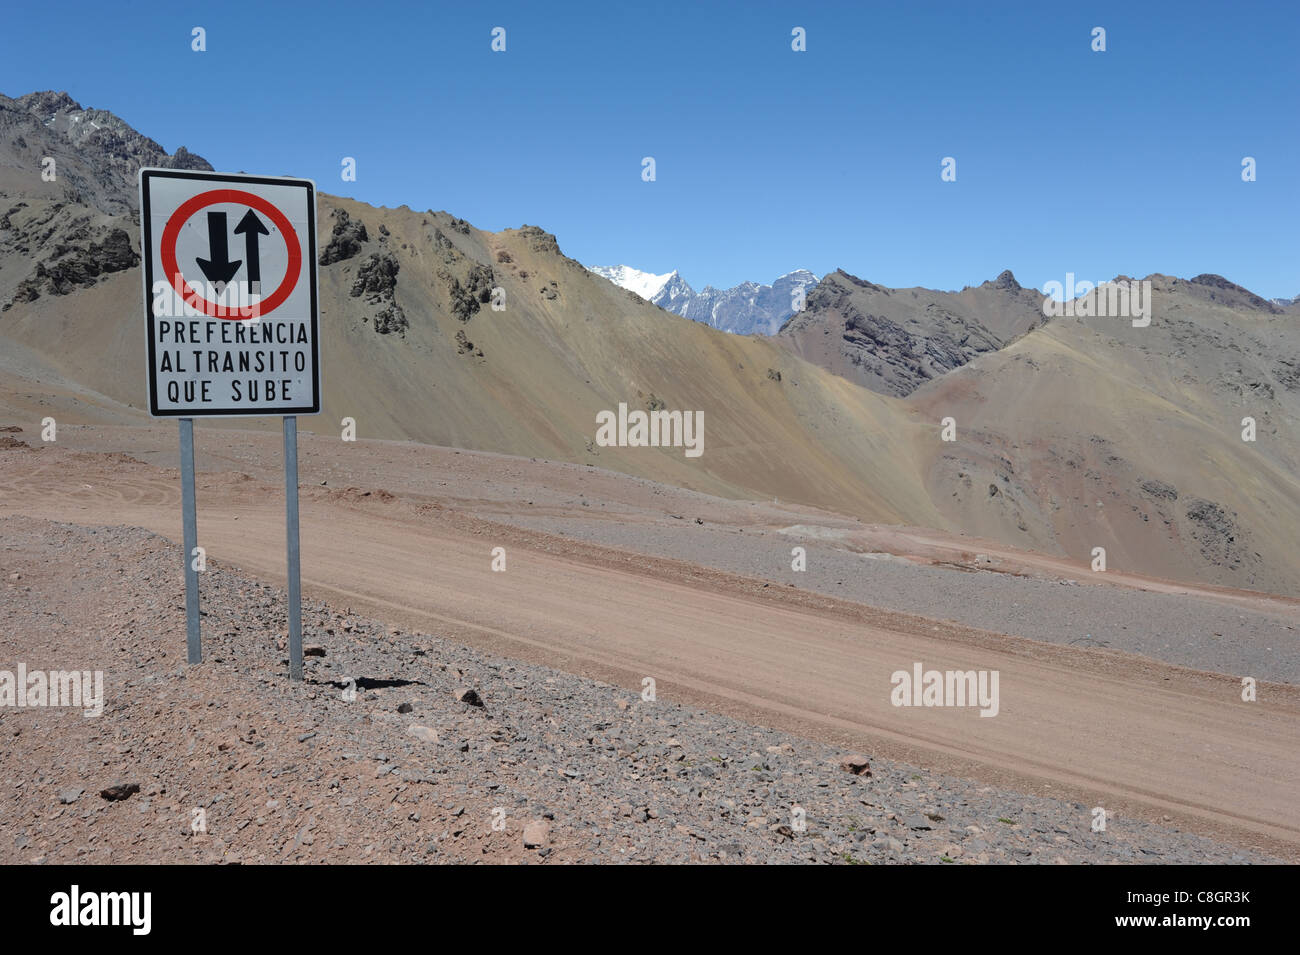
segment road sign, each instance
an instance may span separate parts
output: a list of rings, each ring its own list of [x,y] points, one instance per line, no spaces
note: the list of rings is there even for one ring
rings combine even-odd
[[[156,417],[222,417],[252,415],[319,414],[321,390],[319,354],[315,186],[310,180],[143,168],[140,173],[142,248],[148,340],[149,411]]]
[[[318,312],[315,185],[310,180],[153,169],[140,170],[142,254],[147,331],[149,406],[152,416],[179,418],[188,663],[201,663],[197,528],[194,483],[193,417],[283,415],[286,492],[286,546],[289,587],[289,669],[291,680],[303,679],[302,655],[297,446],[297,415],[321,412]]]

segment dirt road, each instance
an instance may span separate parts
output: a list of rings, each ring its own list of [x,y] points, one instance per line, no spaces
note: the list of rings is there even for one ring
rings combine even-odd
[[[1049,645],[894,613],[680,563],[641,557],[476,520],[434,505],[371,492],[305,486],[301,505],[304,593],[351,606],[397,625],[443,633],[474,645],[638,689],[651,676],[660,697],[698,703],[770,726],[998,784],[1180,825],[1292,858],[1300,852],[1300,690],[1261,683],[1258,702],[1244,703],[1236,678],[1192,671],[1119,654]],[[176,474],[128,460],[49,450],[8,454],[0,480],[0,512],[80,523],[137,525],[179,539],[179,484]],[[199,542],[211,556],[278,583],[284,574],[282,491],[238,474],[200,474]],[[998,714],[984,719],[975,708],[892,706],[890,674],[917,664],[928,670],[986,670],[1000,673]],[[492,549],[505,548],[506,571],[492,571]]]

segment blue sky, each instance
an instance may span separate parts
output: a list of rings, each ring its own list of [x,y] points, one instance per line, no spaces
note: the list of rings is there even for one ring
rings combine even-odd
[[[171,151],[183,144],[224,170],[310,176],[323,190],[380,205],[444,209],[492,231],[529,222],[555,233],[564,252],[588,264],[625,264],[660,273],[676,268],[696,287],[770,279],[800,266],[822,274],[837,267],[885,285],[961,288],[1011,268],[1023,284],[1041,288],[1048,280],[1217,272],[1268,297],[1300,295],[1300,130],[1300,7],[1291,2],[1019,3],[534,3],[229,3],[10,4],[0,42],[0,92],[13,96],[39,89],[65,89],[85,106],[112,110]],[[207,53],[190,51],[193,26],[207,29]],[[339,179],[344,156],[357,158],[357,182]],[[506,53],[489,49],[494,26],[506,27]],[[1090,50],[1094,26],[1107,29],[1107,52]],[[1240,179],[1244,156],[1258,160],[1257,182]],[[957,159],[957,182],[940,181],[940,162]],[[789,47],[795,25],[807,30],[807,53]],[[657,181],[640,179],[644,156],[656,159]]]

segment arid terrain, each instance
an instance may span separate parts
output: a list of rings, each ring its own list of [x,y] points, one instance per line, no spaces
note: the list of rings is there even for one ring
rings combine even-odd
[[[321,193],[318,221],[324,422],[353,418],[358,435],[585,464],[724,497],[793,500],[865,521],[975,534],[1014,547],[1082,561],[1104,546],[1111,570],[1300,596],[1300,441],[1292,424],[1300,415],[1299,305],[1279,306],[1217,276],[1152,276],[1152,324],[1136,329],[1124,318],[1043,318],[1039,293],[1021,287],[1009,272],[962,292],[886,288],[837,270],[808,294],[808,307],[775,336],[734,336],[663,311],[565,256],[557,237],[534,225],[488,233],[446,211],[379,208]],[[171,155],[109,112],[83,109],[64,94],[41,93],[0,102],[0,356],[4,370],[54,395],[68,390],[106,406],[104,421],[146,422],[136,172],[142,164],[204,169],[207,161],[182,149]],[[679,448],[599,447],[593,440],[597,413],[620,405],[704,413],[704,454],[687,458]],[[59,158],[60,182],[41,182],[40,156]],[[1256,441],[1240,437],[1247,415],[1256,421]],[[953,441],[942,439],[945,418],[954,421]]]
[[[1294,688],[1296,601],[1104,574],[1026,553],[973,552],[972,543],[878,527],[832,534],[857,523],[799,506],[718,500],[591,468],[404,444],[303,435],[303,570],[308,642],[322,648],[301,687],[285,680],[282,592],[284,552],[277,435],[199,428],[199,539],[215,569],[203,575],[206,663],[185,668],[182,581],[176,540],[180,497],[170,427],[65,429],[56,445],[3,451],[4,586],[19,659],[105,669],[107,708],[100,719],[27,710],[2,713],[6,764],[43,767],[6,813],[26,839],[14,859],[166,849],[197,860],[319,858],[341,842],[377,859],[448,858],[521,858],[524,822],[546,820],[557,862],[621,857],[915,861],[1195,861],[1294,856],[1300,830],[1294,799],[1300,693]],[[913,665],[999,670],[1001,712],[989,721],[975,711],[891,706],[889,673]],[[1168,643],[1135,644],[1110,605],[1124,599],[1169,622]],[[879,570],[891,604],[944,592],[948,612],[925,616],[874,606],[869,592]],[[146,825],[95,794],[121,781],[141,781]],[[255,770],[209,750],[226,742],[245,754],[253,727],[270,748]],[[184,807],[217,798],[206,839],[190,840]],[[723,570],[714,534],[768,565]],[[1076,599],[1069,626],[1044,635],[1035,622],[1062,615],[1056,592]],[[975,578],[984,590],[1013,585],[993,607],[959,599]],[[857,752],[871,758],[872,778],[852,776],[837,764]],[[809,571],[792,572],[787,557],[795,540],[809,548]],[[507,806],[509,838],[490,829],[490,809]],[[1259,701],[1241,702],[1240,675],[1259,678]],[[488,702],[482,712],[453,698],[466,685]],[[432,748],[403,737],[413,724],[438,735]],[[1254,661],[1249,673],[1224,666],[1226,648]],[[1112,814],[1105,834],[1089,831],[1095,806]],[[330,833],[315,850],[300,844],[316,825]],[[845,560],[856,566],[853,595],[842,595]],[[789,829],[795,804],[807,811],[807,831]],[[62,808],[58,794],[78,787],[90,795]],[[654,544],[656,532],[672,532],[672,558]],[[370,690],[342,703],[349,677]],[[505,548],[506,571],[491,570],[493,547]],[[639,698],[644,677],[655,680],[655,702]],[[290,742],[314,731],[310,747]]]
[[[177,426],[146,416],[136,171],[143,165],[208,170],[201,156],[165,150],[113,115],[49,91],[0,102],[0,667],[103,670],[104,714],[0,706],[0,862],[185,861],[1257,862],[1300,859],[1300,439],[1299,304],[1267,301],[1217,275],[1151,276],[1153,320],[1051,318],[1010,272],[961,291],[886,288],[839,270],[825,276],[777,336],[736,336],[666,312],[583,267],[539,226],[486,232],[447,212],[378,208],[320,193],[318,227],[324,413],[299,420],[306,681],[287,680],[283,452],[276,421],[198,421],[195,433],[205,661],[186,667]],[[619,405],[702,414],[704,451],[598,444],[596,416]],[[916,669],[998,675],[992,706],[898,705],[893,676]],[[58,157],[59,182],[41,181],[41,157]]]

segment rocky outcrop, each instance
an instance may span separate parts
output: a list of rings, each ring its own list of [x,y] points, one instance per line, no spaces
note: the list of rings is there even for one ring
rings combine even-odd
[[[1174,486],[1156,479],[1147,479],[1140,483],[1141,489],[1147,494],[1158,499],[1172,501],[1177,501],[1179,494]]]
[[[463,329],[459,329],[454,337],[457,347],[457,353],[460,355],[470,355],[474,357],[483,357],[483,353],[481,349],[476,347],[473,342],[468,339]]]
[[[340,208],[333,211],[335,221],[330,238],[319,258],[319,265],[326,266],[350,259],[361,252],[363,244],[370,241],[365,225],[359,221],[352,220],[348,213]]]
[[[372,253],[361,265],[352,286],[350,294],[354,297],[365,295],[391,298],[397,282],[397,277],[400,267],[395,257],[390,253]]]
[[[495,280],[494,272],[490,266],[476,264],[470,267],[463,281],[449,273],[444,273],[444,280],[447,284],[451,312],[460,322],[467,322],[476,315],[483,305],[490,302]]]
[[[134,268],[141,260],[125,230],[118,228],[110,230],[101,241],[82,244],[59,243],[49,259],[38,263],[33,274],[19,284],[11,301],[3,307],[6,311],[14,304],[35,301],[43,294],[60,296],[95,285],[101,276]]]
[[[360,266],[350,292],[353,298],[364,297],[369,304],[382,306],[374,317],[373,327],[377,333],[385,335],[396,332],[404,337],[409,324],[402,307],[394,300],[400,266],[395,256],[390,251],[371,254]]]
[[[529,248],[534,252],[558,258],[567,268],[586,269],[582,264],[567,256],[562,252],[554,235],[537,226],[523,225],[517,230],[517,234],[528,241]]]
[[[1240,534],[1235,515],[1217,503],[1199,498],[1189,498],[1186,503],[1186,517],[1192,524],[1192,535],[1199,545],[1201,555],[1212,564],[1232,570],[1238,570],[1247,559],[1248,551],[1240,545]]]

